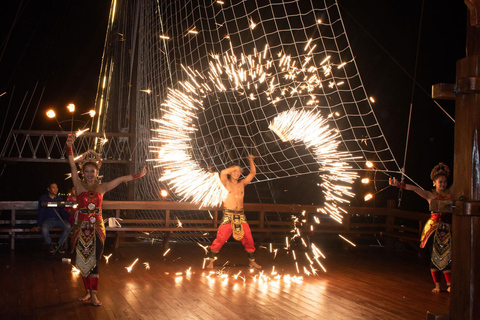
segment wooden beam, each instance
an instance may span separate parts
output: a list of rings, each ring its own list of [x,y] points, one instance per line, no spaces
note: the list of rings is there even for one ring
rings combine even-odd
[[[440,84],[436,84],[432,85],[432,99],[441,100],[455,100],[455,95],[454,90],[455,85],[454,84],[442,83],[438,83]]]

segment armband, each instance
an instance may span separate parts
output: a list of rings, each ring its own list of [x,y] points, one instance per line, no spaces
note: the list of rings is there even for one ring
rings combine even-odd
[[[398,188],[401,189],[406,189],[406,184],[401,182],[400,181],[397,185]]]
[[[73,149],[71,145],[66,145],[65,147],[66,155],[68,156],[72,155],[73,157]]]

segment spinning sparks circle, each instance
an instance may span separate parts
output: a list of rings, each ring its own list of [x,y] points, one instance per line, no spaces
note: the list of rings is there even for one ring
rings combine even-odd
[[[350,185],[357,176],[347,162],[354,159],[349,152],[340,151],[341,140],[339,133],[329,127],[325,118],[316,109],[317,100],[315,96],[315,89],[325,90],[340,86],[343,82],[335,82],[332,76],[333,69],[342,69],[345,63],[334,64],[328,56],[316,62],[312,53],[315,46],[309,41],[305,48],[306,54],[295,58],[280,52],[273,58],[269,55],[271,50],[267,45],[262,52],[255,51],[252,55],[242,54],[238,57],[232,53],[233,49],[221,55],[211,55],[208,68],[204,73],[182,66],[188,80],[179,82],[179,88],[175,89],[169,88],[160,112],[163,117],[152,120],[157,123],[156,135],[152,140],[151,150],[156,154],[156,161],[163,170],[160,180],[168,184],[174,193],[181,198],[205,206],[216,206],[221,204],[227,196],[227,191],[219,179],[219,174],[202,168],[197,160],[202,159],[194,140],[197,135],[214,137],[201,126],[203,121],[214,123],[207,126],[209,130],[216,130],[223,125],[240,126],[234,117],[243,117],[244,113],[251,112],[248,108],[243,112],[232,114],[228,123],[218,123],[201,114],[205,109],[204,104],[206,100],[218,105],[205,105],[216,110],[221,107],[218,93],[223,93],[222,100],[229,94],[251,101],[257,100],[269,121],[265,125],[281,139],[285,142],[294,141],[304,145],[313,158],[322,179],[321,187],[325,197],[325,206],[318,210],[341,222],[342,210],[337,204],[349,202],[343,198],[353,196]],[[243,130],[253,144],[256,132]],[[270,132],[270,137],[275,142],[279,140]],[[226,139],[236,139],[240,138],[227,136]],[[282,108],[287,111],[279,112]]]
[[[315,158],[321,169],[320,175],[323,181],[321,185],[325,198],[325,208],[319,208],[320,212],[332,215],[330,216],[339,222],[342,221],[342,212],[346,213],[342,208],[338,207],[338,203],[350,202],[342,197],[345,195],[353,198],[354,194],[350,191],[351,187],[347,184],[352,184],[358,176],[346,161],[353,159],[350,153],[338,151],[340,141],[340,135],[334,130],[330,128],[323,117],[317,112],[291,109],[283,112],[273,119],[269,127],[274,132],[285,142],[290,141],[303,142],[307,148],[312,148]]]

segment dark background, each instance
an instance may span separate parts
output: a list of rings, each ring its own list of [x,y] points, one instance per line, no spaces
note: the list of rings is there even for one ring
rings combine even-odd
[[[462,0],[425,1],[422,15],[422,1],[338,0],[339,6],[354,55],[368,95],[375,97],[374,110],[390,146],[398,162],[402,165],[404,160],[409,112],[413,89],[413,109],[405,172],[424,188],[431,188],[429,174],[432,167],[441,161],[453,167],[454,123],[434,103],[430,97],[432,83],[455,83],[455,62],[465,56],[466,8]],[[11,128],[53,130],[58,130],[58,125],[44,116],[46,110],[53,107],[58,113],[58,119],[68,119],[69,115],[60,113],[68,103],[75,102],[78,114],[88,111],[94,104],[110,4],[109,1],[82,1],[76,0],[54,1],[31,1],[10,2],[0,6],[0,95],[0,112],[2,124],[0,138],[2,145]],[[66,192],[71,182],[63,180],[69,169],[67,164],[47,164],[17,163],[13,164],[1,164],[0,189],[0,200],[35,200],[44,192],[49,180],[57,180],[61,192]],[[294,177],[273,182],[277,202],[307,204],[315,203],[318,192],[317,179],[314,175],[306,177]],[[374,201],[366,204],[362,201],[364,193],[374,188],[357,185],[357,196],[351,205],[384,205],[387,198],[397,198],[397,190],[392,188],[378,194]],[[427,211],[427,203],[411,192],[406,192],[402,204],[403,208]],[[454,117],[454,105],[452,101],[437,101]],[[386,176],[378,174],[377,189],[387,186]],[[246,201],[258,201],[248,189]],[[422,23],[417,61],[417,44],[421,17]],[[14,118],[24,99],[25,103],[18,119]],[[416,80],[418,85],[413,87],[416,60],[417,64]]]

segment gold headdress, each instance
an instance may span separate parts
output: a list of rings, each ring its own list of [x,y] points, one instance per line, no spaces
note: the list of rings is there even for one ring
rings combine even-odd
[[[82,171],[84,166],[84,165],[88,163],[90,163],[94,164],[97,168],[99,170],[102,164],[102,160],[101,156],[102,155],[90,149],[81,155],[80,154],[79,162],[79,166]]]
[[[449,167],[442,162],[441,162],[433,168],[431,172],[430,176],[432,180],[435,180],[436,177],[440,175],[443,175],[448,178],[450,171]]]

